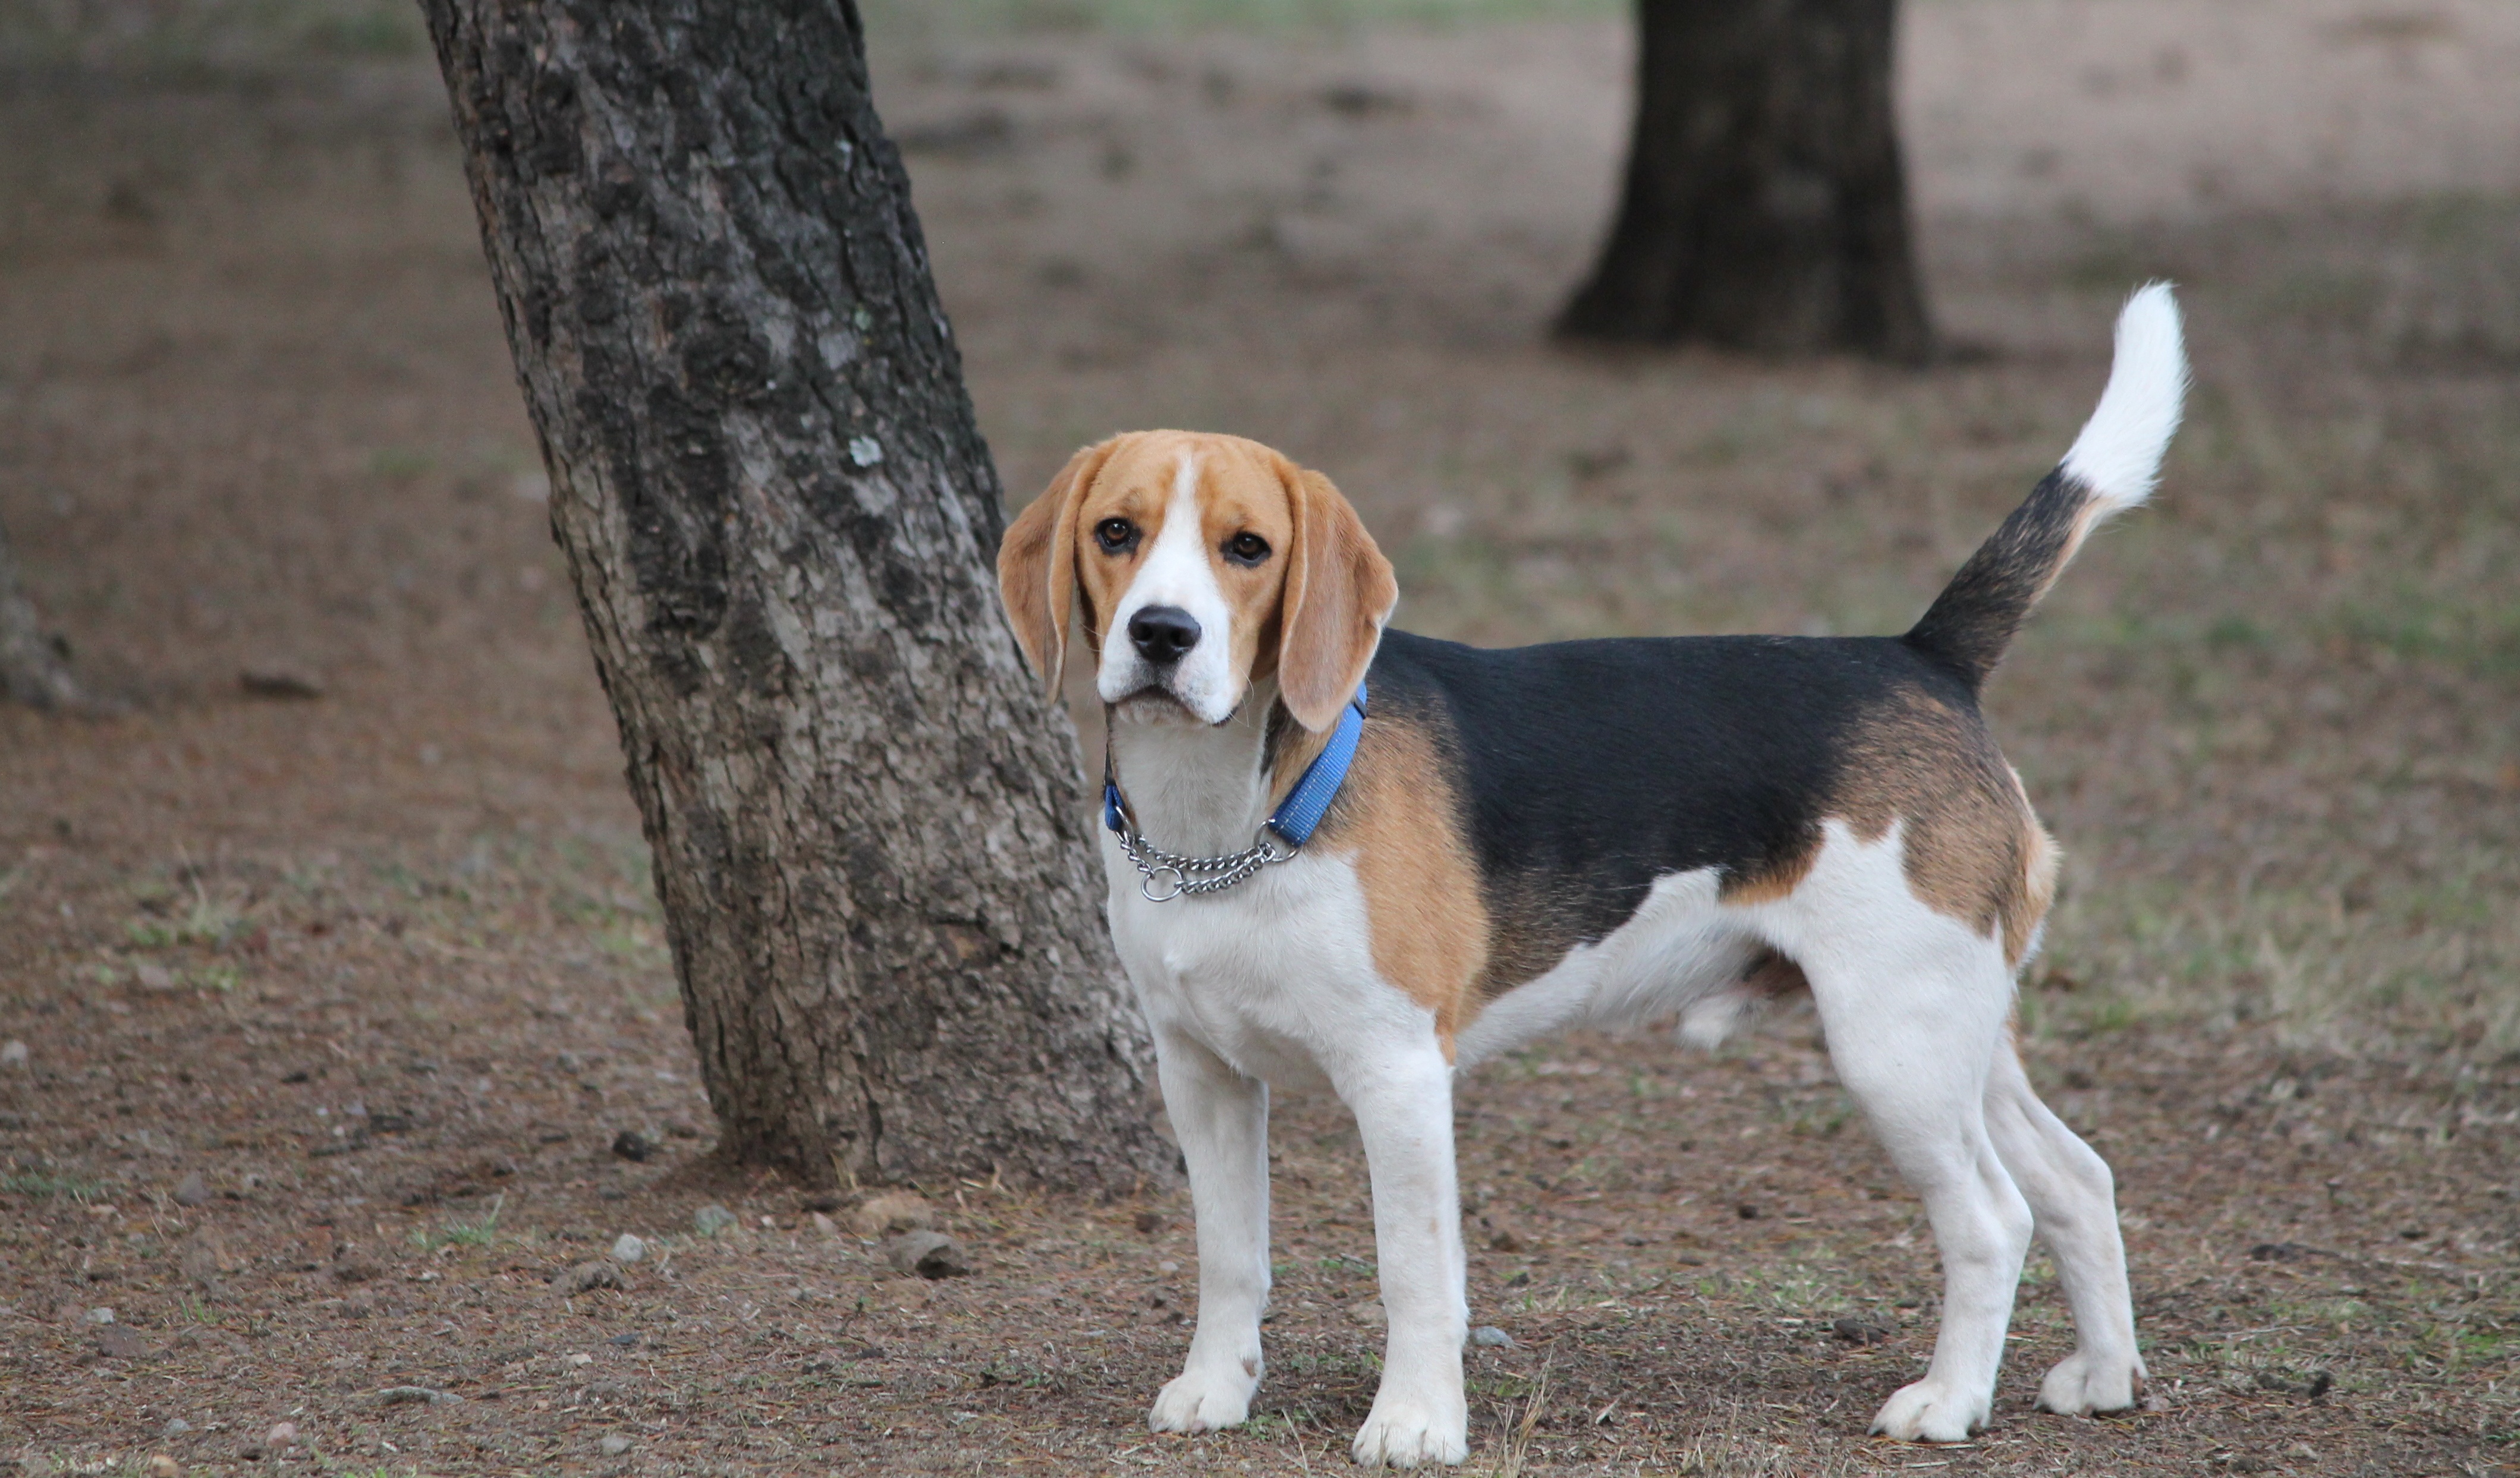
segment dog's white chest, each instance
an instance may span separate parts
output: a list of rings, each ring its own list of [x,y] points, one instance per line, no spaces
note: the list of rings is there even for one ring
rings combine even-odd
[[[1106,834],[1103,851],[1111,882],[1108,907],[1113,938],[1153,1028],[1188,1035],[1246,1075],[1288,1087],[1320,1083],[1332,1063],[1385,1031],[1424,1030],[1426,1012],[1376,974],[1372,958],[1365,895],[1348,858],[1309,854],[1268,869],[1226,892],[1154,903],[1143,897],[1136,870]]]

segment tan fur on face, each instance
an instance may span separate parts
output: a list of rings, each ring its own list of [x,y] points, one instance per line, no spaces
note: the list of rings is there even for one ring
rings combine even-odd
[[[1486,969],[1489,921],[1481,901],[1478,875],[1462,829],[1459,803],[1433,741],[1413,723],[1370,718],[1339,804],[1343,823],[1325,842],[1352,855],[1367,904],[1372,953],[1378,974],[1435,1014],[1437,1037],[1449,1060],[1456,1036],[1479,1008],[1478,985]]]
[[[1083,502],[1074,542],[1080,591],[1092,640],[1099,646],[1105,631],[1103,615],[1116,609],[1141,566],[1166,529],[1186,458],[1193,468],[1195,503],[1201,522],[1199,543],[1234,613],[1229,637],[1233,669],[1254,679],[1273,666],[1277,618],[1290,566],[1286,552],[1295,538],[1294,515],[1278,453],[1240,438],[1160,430],[1123,435]],[[1143,531],[1134,551],[1120,556],[1104,552],[1095,540],[1094,529],[1113,517],[1127,518]],[[1268,542],[1271,556],[1254,568],[1225,559],[1223,546],[1246,530]]]
[[[1003,539],[997,560],[1002,601],[1013,634],[1034,671],[1044,679],[1046,691],[1056,695],[1062,673],[1071,618],[1076,603],[1076,519],[1083,500],[1116,444],[1116,438],[1077,451],[1045,491],[1011,523]]]
[[[1395,574],[1347,500],[1321,474],[1289,466],[1288,497],[1297,527],[1297,539],[1289,555],[1279,671],[1282,701],[1301,726],[1317,732],[1330,728],[1367,668],[1398,596]]]
[[[1047,489],[1011,526],[998,556],[1002,597],[1025,655],[1055,688],[1073,613],[1081,613],[1085,638],[1099,650],[1107,623],[1172,515],[1175,491],[1186,459],[1192,468],[1202,548],[1233,612],[1230,663],[1248,682],[1277,675],[1287,709],[1308,731],[1328,729],[1362,675],[1397,598],[1396,578],[1352,508],[1328,481],[1255,441],[1218,434],[1163,430],[1127,433],[1078,452]],[[1094,530],[1110,518],[1126,518],[1140,530],[1135,547],[1119,555],[1102,549]],[[1245,531],[1268,542],[1270,556],[1250,567],[1226,558],[1226,544]]]

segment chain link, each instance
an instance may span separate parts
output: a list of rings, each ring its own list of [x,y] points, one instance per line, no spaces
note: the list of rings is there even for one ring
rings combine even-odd
[[[1141,894],[1151,902],[1166,902],[1185,894],[1203,895],[1224,891],[1248,878],[1266,866],[1290,860],[1297,853],[1275,840],[1264,828],[1253,847],[1235,854],[1204,858],[1186,857],[1166,852],[1150,844],[1131,825],[1116,832],[1119,844],[1142,874]],[[1157,892],[1158,878],[1170,877],[1169,890]]]

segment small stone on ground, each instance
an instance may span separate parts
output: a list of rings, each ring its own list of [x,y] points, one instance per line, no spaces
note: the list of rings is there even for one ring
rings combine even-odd
[[[600,1288],[622,1289],[628,1285],[620,1270],[614,1263],[604,1260],[590,1260],[576,1264],[555,1276],[552,1285],[567,1297]]]
[[[701,1207],[694,1215],[694,1226],[703,1235],[713,1235],[737,1225],[738,1220],[734,1214],[721,1205],[712,1203]]]
[[[285,663],[265,663],[247,668],[240,673],[240,687],[248,695],[266,699],[298,700],[320,698],[326,691],[321,680],[310,672]]]
[[[190,1208],[206,1204],[212,1197],[202,1175],[197,1171],[188,1174],[180,1181],[172,1193],[172,1197],[178,1205]]]
[[[1470,1332],[1470,1341],[1474,1346],[1494,1348],[1515,1348],[1515,1342],[1508,1332],[1497,1326],[1477,1326]]]
[[[116,1323],[101,1326],[95,1336],[96,1347],[106,1356],[120,1359],[130,1359],[153,1353],[153,1348],[137,1331],[126,1325]]]
[[[916,1193],[895,1191],[876,1195],[863,1202],[851,1216],[851,1228],[859,1236],[870,1239],[899,1236],[905,1232],[934,1231],[937,1225],[936,1213],[931,1204]]]
[[[951,1237],[935,1232],[910,1232],[893,1239],[884,1246],[887,1262],[897,1274],[937,1279],[968,1274],[970,1269],[959,1246]]]
[[[616,1238],[611,1248],[611,1255],[617,1261],[624,1264],[632,1264],[641,1261],[647,1254],[647,1243],[635,1234],[624,1232]]]

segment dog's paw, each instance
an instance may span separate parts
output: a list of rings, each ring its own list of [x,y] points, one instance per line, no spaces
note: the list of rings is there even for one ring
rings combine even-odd
[[[1902,1441],[1936,1443],[1959,1443],[1985,1424],[1992,1411],[1989,1394],[1949,1389],[1928,1378],[1902,1388],[1887,1401],[1871,1422],[1870,1432]]]
[[[1457,1394],[1450,1400],[1402,1397],[1379,1393],[1370,1413],[1351,1445],[1352,1458],[1361,1465],[1410,1468],[1432,1464],[1459,1464],[1467,1456],[1465,1403]]]
[[[2038,1409],[2066,1415],[2089,1415],[2131,1409],[2142,1395],[2143,1373],[2138,1362],[2123,1357],[2105,1357],[2080,1350],[2048,1370],[2041,1385]]]
[[[1195,1433],[1226,1429],[1242,1423],[1247,1418],[1249,1402],[1259,1383],[1257,1375],[1238,1367],[1230,1371],[1189,1370],[1165,1384],[1155,1400],[1148,1417],[1150,1431]]]

